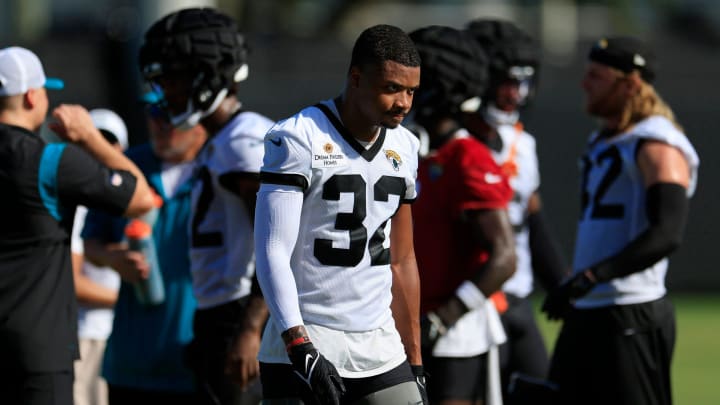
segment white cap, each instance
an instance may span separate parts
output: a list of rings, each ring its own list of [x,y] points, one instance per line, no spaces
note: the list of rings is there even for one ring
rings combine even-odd
[[[128,145],[128,132],[125,124],[121,117],[112,111],[107,109],[98,108],[89,111],[89,113],[95,126],[100,130],[106,131],[112,134],[117,140],[122,147],[123,150],[127,149]]]
[[[24,94],[30,89],[45,87],[49,89],[61,89],[65,86],[62,80],[53,78],[46,78],[42,65],[38,57],[34,53],[27,49],[19,47],[9,47],[0,50],[0,96],[8,96]]]

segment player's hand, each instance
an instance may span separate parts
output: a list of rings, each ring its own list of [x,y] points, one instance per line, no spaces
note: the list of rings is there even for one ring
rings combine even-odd
[[[340,399],[345,392],[345,388],[341,378],[334,365],[327,360],[314,346],[312,343],[308,342],[291,347],[288,354],[296,375],[309,387],[313,394],[316,403],[320,405],[340,405]]]
[[[234,338],[229,348],[226,361],[225,372],[231,380],[238,384],[243,391],[259,376],[259,363],[257,359],[257,355],[259,351],[261,337],[257,332],[251,331],[240,331]]]
[[[88,111],[83,107],[79,105],[62,104],[53,110],[52,117],[56,120],[48,124],[49,128],[64,140],[75,143],[84,143],[89,138],[99,134],[92,120]]]
[[[148,278],[149,277],[150,269],[145,257],[141,252],[134,251],[127,249],[113,250],[109,256],[109,262],[110,266],[117,271],[121,278],[123,280],[130,283],[135,283]]]
[[[426,354],[431,354],[438,340],[447,333],[448,329],[444,322],[437,313],[430,311],[421,317],[420,323],[421,329],[420,333],[421,343],[421,351]]]
[[[587,270],[576,274],[567,279],[548,293],[543,303],[541,310],[547,314],[548,319],[553,320],[565,318],[572,308],[572,302],[577,299],[587,294],[597,283],[595,278],[590,270]]]
[[[429,401],[426,388],[426,375],[424,371],[424,367],[421,365],[411,365],[411,369],[414,376],[415,376],[415,380],[421,395],[423,405],[429,405]]]

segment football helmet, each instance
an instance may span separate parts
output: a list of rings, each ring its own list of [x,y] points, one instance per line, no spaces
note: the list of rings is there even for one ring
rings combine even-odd
[[[237,23],[230,17],[211,8],[188,8],[167,15],[153,24],[145,34],[145,40],[140,50],[139,57],[140,68],[144,79],[162,102],[163,96],[162,80],[182,73],[190,82],[190,90],[185,110],[181,112],[173,111],[169,113],[171,122],[174,126],[193,127],[203,118],[213,113],[228,94],[234,93],[236,84],[248,77],[248,67],[247,63],[248,49],[245,37],[238,29]]]
[[[415,119],[440,114],[455,114],[461,111],[474,113],[479,108],[488,83],[488,60],[484,51],[475,41],[464,32],[453,28],[435,25],[422,28],[411,32],[410,36],[417,48],[421,58],[421,85],[414,98]]]
[[[476,19],[469,23],[466,30],[485,50],[489,59],[490,82],[486,94],[487,101],[494,101],[498,86],[509,80],[514,80],[518,82],[521,98],[519,106],[526,105],[533,97],[537,88],[540,60],[540,49],[530,35],[511,22],[494,19]]]

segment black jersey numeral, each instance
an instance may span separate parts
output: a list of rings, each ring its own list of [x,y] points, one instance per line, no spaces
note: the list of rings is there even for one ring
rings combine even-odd
[[[587,156],[583,157],[584,164],[581,200],[581,215],[586,216],[589,207],[590,209],[590,218],[595,219],[617,219],[623,217],[625,207],[621,204],[617,204],[603,203],[602,201],[613,182],[618,178],[622,170],[622,159],[619,151],[617,147],[613,146],[598,154],[596,161],[594,162]],[[605,161],[609,161],[609,166],[593,194],[589,189],[588,178],[593,166],[598,166]]]
[[[364,255],[368,238],[368,231],[363,224],[367,214],[366,209],[367,198],[366,193],[366,182],[360,175],[355,174],[351,175],[334,175],[323,185],[322,198],[329,201],[339,201],[341,193],[353,193],[353,209],[351,213],[341,212],[337,213],[335,223],[335,229],[349,231],[349,248],[336,248],[332,246],[333,241],[329,239],[317,238],[314,244],[314,255],[322,264],[330,266],[353,267],[360,263]],[[388,176],[383,176],[375,184],[373,190],[373,201],[388,202],[391,194],[400,196],[401,198],[405,195],[406,187],[404,180],[400,177]],[[390,263],[389,249],[384,248],[386,220],[373,233],[367,248],[371,258],[371,265],[384,265]]]
[[[212,202],[214,194],[211,174],[205,165],[199,170],[198,175],[202,188],[197,203],[192,221],[191,232],[191,241],[192,247],[210,247],[221,246],[223,243],[223,237],[222,233],[218,231],[201,233],[198,228],[205,218]]]

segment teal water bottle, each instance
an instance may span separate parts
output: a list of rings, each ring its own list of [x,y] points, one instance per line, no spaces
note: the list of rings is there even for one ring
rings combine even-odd
[[[150,268],[149,277],[139,281],[134,284],[134,288],[137,299],[141,303],[149,306],[162,304],[165,298],[165,294],[161,271],[157,257],[156,249],[154,241],[152,237],[152,229],[150,225],[139,219],[133,219],[126,227],[125,232],[130,250],[141,252],[144,256]]]

